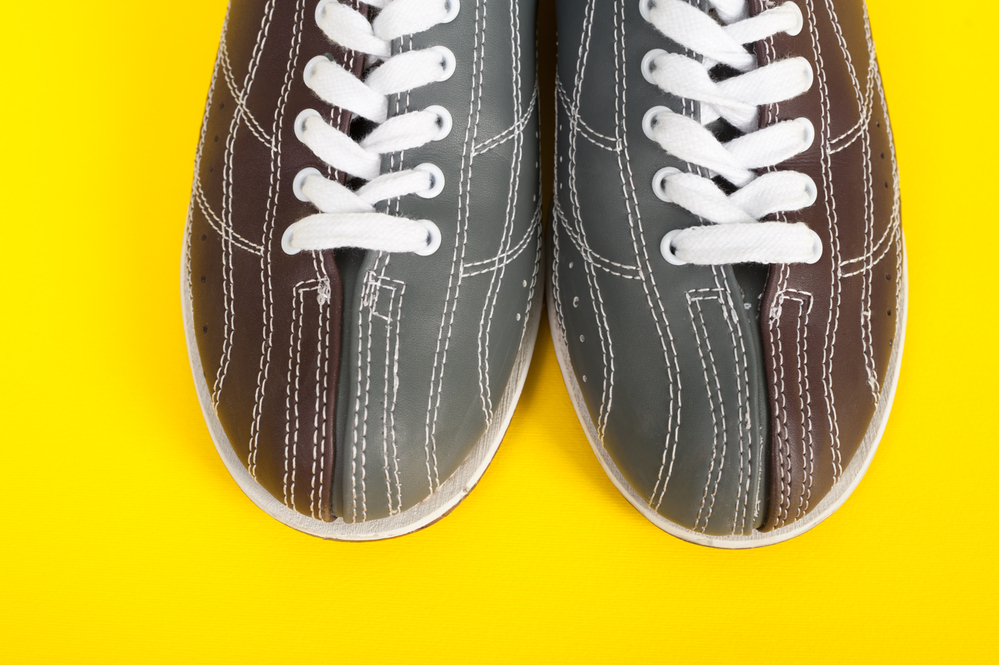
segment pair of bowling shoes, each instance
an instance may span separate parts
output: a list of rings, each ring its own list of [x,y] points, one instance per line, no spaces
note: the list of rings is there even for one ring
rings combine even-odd
[[[269,515],[301,531],[338,541],[398,537],[444,517],[475,486],[498,448],[525,382],[545,295],[555,349],[575,409],[598,459],[622,494],[655,525],[686,540],[716,547],[750,547],[786,540],[814,526],[844,502],[872,460],[892,403],[904,337],[906,287],[897,166],[868,19],[862,0],[558,0],[558,58],[557,107],[554,198],[546,240],[542,225],[534,0],[231,0],[206,107],[182,257],[182,305],[191,365],[204,415],[221,458],[242,490]]]

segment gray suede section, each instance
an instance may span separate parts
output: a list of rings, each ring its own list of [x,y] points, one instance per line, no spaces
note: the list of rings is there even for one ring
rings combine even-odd
[[[683,52],[640,16],[638,1],[558,0],[559,78],[555,209],[551,231],[551,285],[558,329],[553,334],[562,336],[590,418],[606,450],[633,489],[657,512],[682,527],[713,535],[746,534],[761,525],[765,512],[765,456],[766,398],[757,314],[766,269],[733,267],[673,266],[660,256],[660,241],[668,231],[702,223],[685,210],[656,198],[651,185],[655,172],[668,165],[687,171],[688,165],[668,155],[642,132],[642,118],[650,107],[661,105],[697,118],[697,106],[666,94],[645,80],[641,72],[642,57],[653,48]]]
[[[342,483],[335,509],[346,522],[358,522],[393,515],[424,500],[444,482],[480,439],[511,376],[512,366],[526,334],[533,295],[541,286],[537,108],[535,78],[535,3],[504,0],[462,0],[456,20],[394,43],[395,52],[441,45],[455,53],[456,68],[452,78],[390,98],[390,117],[436,104],[449,110],[454,124],[447,138],[401,154],[386,156],[382,171],[395,171],[430,162],[441,168],[445,178],[444,192],[432,199],[410,196],[390,203],[386,212],[435,222],[443,239],[433,256],[368,252],[344,283],[353,285],[346,297],[336,468]]]

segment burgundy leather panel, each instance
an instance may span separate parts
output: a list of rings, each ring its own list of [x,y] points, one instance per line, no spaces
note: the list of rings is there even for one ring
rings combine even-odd
[[[811,149],[776,168],[806,172],[818,187],[817,203],[801,212],[780,215],[782,221],[807,223],[823,240],[823,257],[815,264],[772,266],[762,306],[761,325],[770,401],[771,485],[767,531],[793,522],[812,510],[835,484],[863,440],[880,396],[897,324],[897,304],[901,296],[902,245],[896,163],[881,83],[863,0],[797,0],[804,17],[804,28],[797,36],[779,35],[756,46],[761,65],[797,55],[810,60],[816,77],[810,90],[800,97],[764,109],[761,125],[802,117],[812,120],[817,136]],[[752,0],[754,13],[780,3]]]
[[[290,224],[316,211],[293,195],[292,181],[301,168],[312,167],[339,179],[295,137],[293,122],[302,109],[315,108],[343,132],[349,129],[350,115],[323,103],[304,84],[301,71],[314,55],[328,54],[360,76],[364,58],[331,45],[315,23],[314,0],[232,0],[220,49],[216,73],[208,104],[205,134],[195,183],[191,238],[191,276],[195,323],[203,368],[219,418],[235,451],[260,484],[289,507],[322,520],[332,521],[334,441],[342,311],[342,285],[332,252],[285,254],[281,248],[281,235]]]

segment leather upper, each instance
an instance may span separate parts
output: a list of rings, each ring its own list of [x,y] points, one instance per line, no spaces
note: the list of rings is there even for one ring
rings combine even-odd
[[[763,445],[767,411],[756,313],[762,278],[749,272],[742,278],[755,289],[745,290],[734,267],[673,266],[660,257],[659,242],[667,232],[699,223],[688,211],[656,198],[651,185],[655,173],[664,166],[688,168],[645,137],[641,121],[648,108],[662,104],[677,112],[694,112],[689,103],[668,95],[644,79],[640,71],[643,55],[655,48],[679,50],[639,15],[638,1],[560,0],[558,7],[559,46],[556,193],[552,229],[552,286],[558,325],[553,334],[562,335],[590,417],[603,446],[630,484],[656,512],[689,529],[712,534],[744,534],[761,525],[766,469]]]
[[[755,45],[760,64],[798,55],[811,61],[816,80],[807,94],[761,111],[761,125],[806,116],[817,130],[811,149],[775,169],[798,170],[811,176],[818,188],[818,202],[799,213],[774,216],[771,221],[804,222],[823,239],[823,255],[816,265],[673,266],[662,258],[658,245],[667,232],[704,223],[689,212],[654,196],[651,179],[660,168],[696,169],[664,152],[641,128],[646,111],[657,104],[698,119],[698,103],[669,95],[642,77],[641,60],[653,48],[686,54],[640,16],[638,0],[560,0],[558,6],[559,49],[556,195],[551,236],[551,286],[558,330],[585,404],[590,427],[626,482],[648,507],[679,527],[714,536],[739,536],[785,526],[805,516],[829,492],[862,441],[883,390],[901,295],[902,253],[897,168],[866,12],[861,0],[800,0],[805,28],[797,37],[780,36]],[[754,13],[778,3],[750,3]]]
[[[763,303],[762,338],[770,399],[770,452],[772,479],[767,529],[780,527],[803,517],[828,493],[860,446],[881,396],[899,320],[903,258],[898,171],[882,85],[865,5],[859,0],[799,0],[806,27],[797,36],[779,35],[756,47],[762,64],[794,55],[810,60],[816,79],[808,93],[765,110],[760,121],[767,124],[798,117],[810,118],[816,130],[816,140],[808,151],[779,167],[807,173],[818,186],[817,203],[801,212],[784,214],[782,220],[804,222],[823,238],[823,257],[813,265],[774,266],[770,272]],[[775,3],[754,4],[757,11]]]
[[[347,249],[287,255],[281,248],[282,233],[291,224],[316,211],[291,191],[296,173],[309,166],[345,182],[296,138],[293,123],[303,109],[314,109],[340,131],[364,132],[349,114],[325,104],[304,84],[303,71],[310,58],[324,54],[361,76],[365,58],[331,44],[315,23],[316,0],[232,0],[221,42],[199,146],[186,251],[198,349],[213,406],[234,451],[255,480],[284,505],[316,520],[359,522],[398,513],[436,491],[480,440],[511,377],[511,367],[535,330],[529,316],[540,276],[536,91],[533,58],[534,8],[492,0],[487,25],[484,1],[464,0],[455,21],[393,42],[393,51],[444,44],[455,54],[456,70],[450,79],[390,99],[390,116],[436,104],[448,109],[455,123],[447,139],[385,158],[384,170],[397,170],[432,161],[445,173],[445,190],[434,200],[411,196],[382,207],[385,212],[435,221],[442,234],[440,250],[428,257]]]

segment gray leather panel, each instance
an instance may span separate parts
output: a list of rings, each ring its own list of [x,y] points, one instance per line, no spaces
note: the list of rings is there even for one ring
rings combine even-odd
[[[558,0],[559,53],[556,194],[551,234],[552,282],[558,331],[563,337],[591,419],[607,451],[630,484],[658,512],[681,526],[713,535],[746,534],[762,524],[766,508],[766,396],[761,375],[761,350],[757,319],[762,280],[758,270],[740,270],[741,284],[733,267],[672,266],[662,258],[658,246],[666,232],[700,223],[686,211],[657,199],[652,190],[652,178],[660,167],[691,168],[667,155],[642,132],[642,119],[648,108],[660,104],[695,117],[698,109],[664,93],[644,79],[640,70],[643,54],[654,48],[679,50],[640,16],[637,0]]]
[[[382,170],[399,170],[427,162],[439,165],[445,176],[444,192],[432,200],[412,196],[390,203],[388,213],[435,221],[443,237],[440,249],[430,257],[369,252],[345,284],[344,349],[341,371],[343,403],[336,457],[342,488],[335,510],[349,523],[393,515],[425,499],[447,479],[483,433],[494,412],[494,402],[504,390],[527,327],[532,298],[540,283],[540,235],[537,106],[535,78],[535,3],[504,0],[463,0],[456,20],[395,43],[395,52],[443,44],[454,52],[457,67],[451,79],[402,94],[390,101],[390,116],[441,104],[451,112],[454,126],[446,139],[386,158]]]

